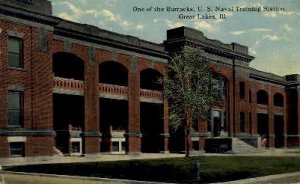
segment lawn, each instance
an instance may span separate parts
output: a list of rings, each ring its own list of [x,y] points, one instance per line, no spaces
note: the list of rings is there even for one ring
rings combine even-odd
[[[54,164],[34,165],[10,167],[6,168],[6,170],[14,171],[44,173],[71,175],[115,178],[132,179],[136,180],[153,181],[173,182],[182,183],[190,183],[197,182],[196,178],[197,174],[196,163],[200,161],[200,170],[201,182],[205,183],[212,182],[230,181],[240,179],[267,175],[300,171],[300,157],[240,157],[234,156],[218,157],[214,156],[212,157],[206,156],[204,157],[178,158],[147,160],[116,161],[112,162],[71,163],[65,164]]]

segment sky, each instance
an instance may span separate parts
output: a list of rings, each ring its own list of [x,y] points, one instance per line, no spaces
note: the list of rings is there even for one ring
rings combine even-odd
[[[219,40],[224,43],[236,42],[245,45],[249,47],[249,54],[256,58],[249,65],[259,70],[272,73],[283,76],[289,74],[300,74],[300,0],[198,0],[51,0],[53,7],[53,14],[61,18],[76,22],[93,25],[103,29],[127,35],[135,36],[145,40],[157,43],[162,43],[166,38],[166,30],[182,26],[192,27],[203,32],[208,38]],[[188,7],[194,9],[190,12],[182,11],[166,11],[166,7],[179,8],[184,8]],[[216,16],[216,19],[198,19],[198,13],[202,18],[202,15]],[[180,14],[187,16],[192,19],[184,19],[180,18]],[[155,7],[164,8],[164,11],[155,11]],[[225,14],[226,19],[220,19],[220,14]],[[262,11],[264,7],[268,7],[268,11]],[[237,11],[237,7],[242,9],[245,11]],[[272,11],[276,8],[281,11]],[[257,10],[261,7],[261,11]]]

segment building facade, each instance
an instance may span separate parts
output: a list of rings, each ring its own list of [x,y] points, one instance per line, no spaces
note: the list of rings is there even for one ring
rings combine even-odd
[[[205,51],[207,57],[211,61],[216,77],[224,91],[225,106],[213,108],[207,122],[198,122],[193,128],[191,149],[202,151],[210,138],[232,137],[257,141],[265,137],[268,147],[300,147],[300,75],[290,75],[282,77],[250,68],[249,64],[254,58],[248,54],[248,47],[236,43],[226,44],[206,38],[202,32],[186,27],[181,27],[167,31],[167,38],[163,44],[157,44],[139,39],[133,36],[123,35],[105,30],[89,25],[75,23],[52,16],[52,6],[48,0],[0,0],[0,99],[0,157],[18,157],[51,156],[57,154],[92,154],[104,152],[115,153],[140,153],[179,152],[184,150],[183,134],[179,131],[175,133],[170,131],[168,119],[168,102],[163,96],[163,87],[156,79],[166,76],[166,67],[173,53],[184,46],[198,47]]]

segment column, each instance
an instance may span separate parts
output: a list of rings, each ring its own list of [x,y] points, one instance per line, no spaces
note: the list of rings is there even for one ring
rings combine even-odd
[[[199,140],[199,150],[202,151],[205,149],[205,139],[206,137],[210,137],[210,135],[212,134],[208,133],[208,121],[209,121],[211,120],[208,120],[204,121],[199,121],[198,123],[198,127],[200,135]]]
[[[269,144],[269,148],[274,148],[275,144],[275,140],[274,125],[274,111],[273,98],[273,94],[270,88],[268,91],[268,121],[269,141],[268,139]]]
[[[163,110],[163,133],[161,134],[163,141],[163,147],[161,152],[164,153],[169,153],[169,139],[170,135],[169,130],[169,113],[168,100],[166,99],[164,99]]]
[[[127,152],[131,154],[136,154],[141,153],[141,139],[142,135],[140,129],[140,74],[137,70],[137,62],[136,57],[133,56],[131,60],[131,66],[130,70],[128,74],[128,108],[129,114],[128,119],[129,117],[128,126],[128,131],[126,134],[127,142],[128,146],[127,148]]]
[[[100,152],[100,139],[101,135],[99,129],[100,131],[99,118],[99,103],[98,80],[98,66],[96,66],[95,57],[95,52],[93,48],[89,48],[89,61],[85,63],[85,85],[84,90],[85,116],[85,123],[82,135],[83,146],[83,153],[96,153]]]

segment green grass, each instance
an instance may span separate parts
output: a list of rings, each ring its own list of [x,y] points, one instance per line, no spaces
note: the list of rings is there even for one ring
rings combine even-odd
[[[147,160],[117,161],[113,162],[103,162],[81,163],[57,164],[31,165],[6,168],[6,170],[28,172],[59,174],[100,177],[117,178],[152,181],[176,182],[181,183],[193,183],[195,180],[197,171],[195,165],[198,160],[201,164],[200,168],[201,176],[201,180],[203,183],[210,182],[215,182],[228,181],[246,178],[275,174],[300,171],[300,157],[233,157],[229,156],[223,157],[206,157],[178,158]]]

